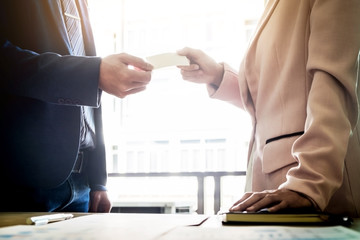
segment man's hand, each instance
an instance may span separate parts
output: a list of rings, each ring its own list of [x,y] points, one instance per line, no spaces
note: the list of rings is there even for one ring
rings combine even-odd
[[[145,90],[146,86],[151,80],[151,72],[153,67],[142,59],[125,53],[117,54],[110,55],[102,59],[100,66],[99,88],[108,93],[116,96],[120,98],[123,98],[130,94],[133,94]]]
[[[264,208],[268,208],[269,212],[276,212],[282,209],[293,208],[307,208],[313,206],[310,200],[304,196],[294,191],[289,190],[285,189],[279,189],[277,190],[270,190],[259,192],[255,192],[245,193],[242,198],[235,203],[230,209],[230,211],[240,211],[255,212],[259,210]]]
[[[106,213],[110,212],[111,208],[111,203],[109,199],[106,191],[91,191],[90,193],[89,212],[97,212]]]

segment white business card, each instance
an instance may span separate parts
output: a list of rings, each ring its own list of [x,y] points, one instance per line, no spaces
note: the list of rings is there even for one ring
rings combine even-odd
[[[165,53],[156,55],[146,57],[147,62],[151,64],[154,68],[155,69],[167,67],[172,66],[186,66],[190,65],[190,61],[185,56],[181,56],[175,53]]]

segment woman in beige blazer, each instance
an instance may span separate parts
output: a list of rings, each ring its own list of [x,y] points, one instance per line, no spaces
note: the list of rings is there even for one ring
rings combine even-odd
[[[187,67],[180,67],[184,80],[206,84],[211,97],[230,102],[247,111],[252,116],[253,132],[249,147],[248,174],[248,183],[250,187],[241,199],[234,204],[231,210],[246,210],[252,212],[268,206],[271,212],[286,208],[313,207],[326,212],[360,217],[360,145],[359,140],[357,86],[359,70],[358,54],[360,47],[360,0],[270,0],[267,5],[238,73],[225,64],[216,62],[200,50],[185,48],[178,53],[188,57],[192,64]]]

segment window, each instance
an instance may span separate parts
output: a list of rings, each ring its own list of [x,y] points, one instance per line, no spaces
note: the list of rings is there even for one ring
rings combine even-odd
[[[152,80],[146,91],[120,99],[103,93],[103,109],[104,131],[107,150],[108,171],[110,175],[108,189],[114,202],[145,202],[169,201],[174,202],[186,202],[194,208],[199,210],[199,173],[204,180],[202,211],[208,214],[214,213],[213,205],[218,199],[213,199],[215,186],[221,186],[221,203],[215,203],[226,209],[241,196],[244,190],[244,176],[226,176],[232,172],[245,172],[248,142],[251,126],[250,120],[246,113],[228,103],[209,98],[205,87],[182,80],[179,70],[173,67],[153,71]],[[225,61],[237,70],[252,32],[263,9],[264,0],[186,0],[180,1],[158,0],[88,0],[98,55],[103,56],[114,53],[124,52],[141,57],[167,52],[173,52],[186,46],[201,49],[219,62]],[[226,174],[219,180],[218,171]]]

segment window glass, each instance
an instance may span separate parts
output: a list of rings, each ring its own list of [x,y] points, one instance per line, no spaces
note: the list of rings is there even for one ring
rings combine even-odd
[[[196,172],[237,171],[246,171],[248,141],[251,131],[251,123],[247,114],[231,104],[210,98],[205,86],[187,82],[181,79],[180,71],[175,66],[153,71],[152,80],[145,91],[122,99],[118,99],[104,93],[102,97],[103,109],[104,132],[107,149],[108,173]],[[176,51],[186,46],[202,50],[219,62],[225,62],[237,70],[244,52],[264,6],[264,0],[184,0],[180,1],[158,0],[88,0],[98,55],[103,56],[114,53],[124,52],[143,58],[151,55]],[[168,178],[122,178],[110,177],[108,188],[114,201],[156,201],[179,200],[196,204],[197,193],[194,189],[196,178],[190,177]],[[243,177],[227,177],[222,184],[231,185],[232,193],[228,191],[228,187],[223,187],[222,205],[228,205],[236,196],[240,196],[244,190]],[[212,180],[206,180],[206,196],[213,197],[213,187]],[[205,199],[207,212],[212,212],[213,199]],[[172,191],[173,186],[183,186]]]

